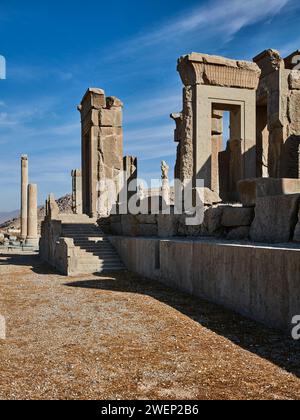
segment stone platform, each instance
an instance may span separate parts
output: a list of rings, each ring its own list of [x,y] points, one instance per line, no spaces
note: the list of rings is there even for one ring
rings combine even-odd
[[[208,239],[196,240],[182,240],[174,238],[170,240],[164,240],[145,238],[111,237],[111,241],[129,270],[158,281],[167,285],[222,305],[268,326],[282,330],[290,334],[292,329],[291,319],[296,315],[300,315],[300,246],[293,244],[285,244],[273,246],[259,244],[222,241]]]

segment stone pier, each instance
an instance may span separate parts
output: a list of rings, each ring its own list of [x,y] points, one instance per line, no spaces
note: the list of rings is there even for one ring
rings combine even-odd
[[[21,240],[26,240],[27,236],[27,218],[28,196],[28,159],[27,155],[23,155],[21,158]]]
[[[35,247],[38,246],[38,226],[37,203],[37,185],[35,184],[29,184],[28,187],[28,216],[27,235],[26,245],[31,246]]]

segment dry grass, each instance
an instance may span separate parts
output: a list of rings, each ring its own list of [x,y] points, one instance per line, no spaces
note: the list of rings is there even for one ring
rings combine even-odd
[[[129,273],[125,273],[102,277],[94,275],[70,279],[57,275],[41,264],[36,256],[0,256],[0,313],[7,318],[7,340],[0,342],[0,398],[7,399],[300,399],[300,358],[299,345],[277,333],[214,305],[172,290]]]

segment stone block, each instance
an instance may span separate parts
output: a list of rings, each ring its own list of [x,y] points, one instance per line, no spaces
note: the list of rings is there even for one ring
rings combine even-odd
[[[139,224],[138,229],[139,227],[139,233],[138,231],[139,236],[149,236],[153,237],[154,236],[156,237],[158,234],[158,228],[156,224]]]
[[[242,180],[238,182],[238,189],[240,196],[241,203],[245,206],[255,206],[258,197],[262,197],[284,195],[288,195],[293,194],[300,193],[300,179],[284,178],[255,178],[251,179]]]
[[[227,236],[227,240],[243,240],[248,239],[250,230],[250,227],[246,226],[242,226],[233,229],[229,232]]]
[[[120,223],[111,223],[110,228],[111,233],[114,235],[118,235],[122,236],[123,232],[122,224]]]
[[[136,216],[139,223],[142,224],[157,224],[157,220],[156,215],[148,214],[140,214]]]
[[[222,229],[222,225],[221,223],[223,212],[223,206],[220,206],[216,207],[212,207],[206,210],[204,214],[204,219],[201,231],[203,235],[208,234],[208,235],[212,235],[219,234]]]
[[[289,99],[289,117],[291,122],[290,126],[291,132],[291,134],[296,134],[296,135],[300,134],[300,105],[299,107],[300,99],[300,91],[292,91],[292,92]]]
[[[122,125],[122,108],[113,108],[111,109],[101,109],[99,112],[99,124],[100,126],[111,127],[121,127]]]
[[[122,231],[124,236],[132,236],[130,237],[138,236],[139,232],[139,225],[135,216],[131,215],[122,215],[121,217]]]
[[[227,227],[231,227],[250,226],[254,218],[254,209],[250,207],[229,207],[229,206],[223,208],[222,220],[221,221],[222,226]]]
[[[206,187],[204,188],[199,188],[199,192],[200,198],[202,202],[205,206],[212,206],[213,204],[217,204],[222,202],[222,201],[219,195],[215,192]]]
[[[159,214],[161,215],[157,215],[158,225],[158,236],[161,238],[167,238],[177,236],[178,232],[178,228],[180,217],[180,215],[175,215],[173,214],[167,215]]]
[[[289,76],[289,86],[291,90],[300,90],[300,71],[298,70],[292,70]]]
[[[257,194],[256,191],[257,179],[245,179],[247,180],[243,180],[239,181],[237,185],[238,191],[240,198],[241,203],[245,206],[254,207],[256,203]]]
[[[292,195],[271,196],[265,197],[258,197],[255,210],[255,218],[250,230],[250,237],[254,242],[273,243],[286,243],[293,239],[295,227],[297,223],[297,218],[300,200],[300,194],[294,194]]]

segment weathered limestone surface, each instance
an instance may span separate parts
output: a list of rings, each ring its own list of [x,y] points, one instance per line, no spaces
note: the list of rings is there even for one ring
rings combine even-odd
[[[172,215],[165,215],[161,214],[157,216],[158,224],[158,236],[161,238],[166,238],[173,237],[178,235],[178,225],[180,216],[178,215],[170,214]]]
[[[176,121],[175,141],[179,142],[175,171],[175,175],[184,183],[199,179],[204,180],[204,186],[220,196],[220,179],[224,178],[228,179],[228,183],[222,182],[223,191],[225,185],[229,188],[228,199],[233,202],[237,198],[236,182],[241,179],[256,175],[256,154],[255,150],[256,142],[255,117],[255,90],[259,84],[260,68],[252,62],[243,62],[220,57],[194,53],[180,58],[178,62],[178,70],[184,84],[182,113],[170,115]],[[231,128],[229,148],[229,166],[220,165],[220,155],[222,151],[222,139],[223,127],[222,120],[224,111],[231,111]]]
[[[208,84],[216,86],[229,87],[235,87],[249,89],[256,89],[257,87],[260,74],[260,70],[256,64],[250,62],[233,60],[218,56],[212,56],[204,54],[193,53],[189,55],[181,57],[178,62],[178,68],[181,74],[182,80],[185,85],[191,84],[191,80],[195,84]]]
[[[228,240],[232,241],[239,240],[243,240],[248,239],[250,231],[250,226],[243,226],[232,229],[230,232],[229,232],[226,238]]]
[[[118,176],[123,169],[123,154],[122,103],[118,98],[112,97],[106,97],[103,90],[95,88],[90,88],[86,93],[79,107],[78,108],[81,114],[82,132],[82,178],[83,200],[83,212],[91,216],[106,215],[110,212],[109,203],[106,197],[107,189],[106,180],[113,180],[115,183],[116,193],[115,202],[117,202],[119,192],[121,187],[116,180]]]
[[[296,224],[300,201],[300,194],[293,194],[295,195],[270,196],[257,198],[255,213],[255,218],[250,231],[250,237],[254,242],[275,243],[286,243],[293,239],[294,232]]]
[[[257,174],[277,178],[299,178],[300,168],[299,154],[300,142],[300,121],[299,106],[300,94],[299,90],[300,86],[300,71],[295,69],[296,60],[293,65],[293,58],[299,55],[299,50],[293,53],[284,60],[276,50],[266,50],[253,59],[260,68],[262,72],[257,92],[257,116],[258,126],[257,133],[258,145]]]
[[[28,202],[28,158],[25,154],[21,158],[21,240],[25,240],[27,236],[27,226],[28,220],[27,222]]]
[[[219,235],[222,228],[222,223],[223,207],[212,207],[205,211],[203,224],[202,226],[202,230],[203,234],[214,235]]]
[[[28,222],[27,233],[26,244],[30,246],[37,247],[38,245],[39,240],[38,235],[38,225],[37,202],[37,185],[33,184],[29,184],[28,187]]]
[[[200,241],[170,239],[166,240],[137,238],[112,237],[111,240],[129,270],[187,292],[225,306],[242,314],[271,327],[280,329],[290,334],[292,317],[300,311],[300,285],[299,281],[300,263],[300,250],[284,248],[231,244],[204,240]]]
[[[238,183],[238,189],[241,201],[244,206],[256,206],[257,197],[275,196],[282,195],[287,195],[300,193],[300,179],[287,179],[283,178],[279,179],[271,178],[257,178],[251,179],[243,180]]]
[[[250,226],[254,218],[254,211],[252,208],[234,207],[229,207],[225,206],[223,209],[221,225],[225,227],[233,227],[246,226]]]
[[[81,170],[77,169],[71,172],[72,180],[72,209],[75,215],[76,214],[82,214],[83,210],[82,199],[82,177]]]

